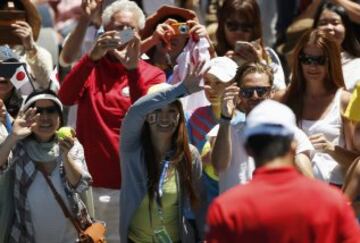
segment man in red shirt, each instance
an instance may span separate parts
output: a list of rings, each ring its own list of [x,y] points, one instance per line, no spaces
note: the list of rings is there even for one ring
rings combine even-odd
[[[355,243],[360,242],[360,231],[356,219],[347,199],[342,195],[340,191],[321,182],[302,176],[294,167],[294,159],[296,148],[296,143],[293,138],[296,125],[295,116],[289,108],[275,101],[267,100],[261,103],[249,113],[243,135],[244,137],[246,151],[254,158],[257,168],[252,179],[248,184],[236,186],[218,197],[209,208],[207,223],[207,243],[213,243],[224,242],[275,243],[295,242],[304,243],[314,242],[319,243],[336,243],[340,242]]]
[[[119,191],[121,187],[121,176],[119,158],[119,138],[121,123],[129,107],[134,101],[147,93],[147,89],[151,86],[165,81],[165,74],[159,69],[141,60],[139,48],[140,42],[137,32],[144,26],[145,18],[140,8],[133,1],[116,1],[104,9],[102,19],[105,31],[96,41],[94,45],[65,78],[59,92],[59,96],[64,105],[78,104],[76,129],[77,137],[84,147],[85,157],[90,172],[93,178],[94,205],[97,218],[106,221],[108,228],[108,242],[118,242]],[[134,36],[130,42],[123,43],[133,36],[130,30],[125,37],[121,32],[126,29],[133,29]]]

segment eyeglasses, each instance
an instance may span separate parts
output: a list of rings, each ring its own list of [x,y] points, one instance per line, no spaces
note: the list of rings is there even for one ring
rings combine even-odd
[[[324,65],[326,63],[327,59],[325,56],[313,56],[305,54],[301,53],[303,54],[300,54],[299,59],[300,62],[305,65],[312,65],[310,64],[317,65]]]
[[[225,22],[225,24],[226,28],[231,32],[241,31],[244,32],[251,32],[252,28],[253,28],[253,24],[249,23],[241,23],[233,21],[229,21]]]
[[[36,113],[39,114],[45,114],[43,113],[50,114],[54,114],[58,112],[58,108],[55,106],[50,106],[48,107],[36,107]]]
[[[248,88],[240,88],[240,95],[244,98],[249,98],[253,97],[254,93],[255,90],[257,95],[260,98],[262,98],[268,95],[271,89],[271,87],[250,87]]]

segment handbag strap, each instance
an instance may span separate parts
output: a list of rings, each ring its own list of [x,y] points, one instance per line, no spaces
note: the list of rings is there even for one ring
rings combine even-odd
[[[54,197],[60,206],[66,218],[70,219],[70,220],[75,227],[77,231],[79,234],[84,232],[80,226],[80,225],[78,222],[72,215],[66,206],[65,202],[63,200],[60,195],[55,188],[47,173],[42,166],[37,166],[37,169],[41,172],[50,188],[54,196]]]

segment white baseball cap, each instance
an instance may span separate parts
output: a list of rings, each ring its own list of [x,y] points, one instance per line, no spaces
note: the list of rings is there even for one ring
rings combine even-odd
[[[210,66],[210,68],[207,73],[215,76],[220,81],[224,83],[226,83],[234,79],[238,66],[233,60],[227,57],[218,57],[211,59],[208,63],[206,68]]]
[[[269,99],[262,102],[253,109],[249,114],[246,120],[246,125],[243,134],[245,143],[249,137],[256,135],[262,135],[285,136],[294,136],[297,131],[296,120],[295,115],[289,107],[278,102]]]

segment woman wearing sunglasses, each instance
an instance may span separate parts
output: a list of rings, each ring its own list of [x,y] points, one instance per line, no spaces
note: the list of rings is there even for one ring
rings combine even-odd
[[[326,31],[333,38],[340,48],[341,52],[341,61],[346,89],[351,91],[356,87],[356,83],[360,82],[360,43],[355,34],[354,26],[349,17],[346,11],[343,7],[328,2],[323,4],[319,9],[315,17],[314,26],[312,27]]]
[[[335,185],[342,186],[344,178],[344,173],[353,160],[348,160],[348,150],[353,149],[353,131],[351,123],[340,115],[344,112],[350,99],[350,93],[344,90],[344,81],[342,73],[339,48],[335,41],[325,32],[321,30],[314,30],[308,32],[301,38],[294,51],[294,60],[292,70],[292,79],[289,87],[284,97],[286,103],[294,112],[296,116],[298,124],[309,137],[316,151],[312,158],[312,164],[315,177]]]
[[[228,56],[232,58],[240,65],[246,62],[263,61],[273,68],[274,75],[274,89],[286,89],[284,72],[280,61],[275,51],[268,47],[264,46],[261,22],[260,10],[256,0],[225,0],[217,12],[218,18],[218,27],[216,33],[216,51],[219,56]]]
[[[120,232],[121,242],[190,242],[195,242],[195,237],[185,218],[185,209],[190,206],[198,216],[201,197],[199,190],[201,171],[201,158],[195,147],[189,145],[188,141],[184,115],[181,103],[177,98],[199,91],[199,83],[202,77],[201,70],[202,64],[187,75],[184,81],[178,85],[173,86],[164,84],[165,88],[159,89],[143,97],[131,106],[123,122],[121,130],[121,150],[120,154],[122,170],[122,188],[120,194]],[[198,229],[202,228],[204,222],[197,221]]]
[[[78,237],[77,231],[71,222],[64,214],[58,202],[55,198],[44,177],[48,177],[73,216],[84,228],[90,224],[91,220],[83,203],[80,199],[78,194],[87,189],[92,180],[85,163],[83,149],[77,139],[69,136],[60,141],[56,135],[56,131],[63,125],[62,105],[56,94],[48,90],[43,91],[35,91],[28,96],[21,111],[14,121],[12,132],[0,146],[0,174],[7,170],[14,169],[15,173],[14,189],[15,215],[11,230],[9,242],[35,242],[39,243],[52,242],[75,242]]]

